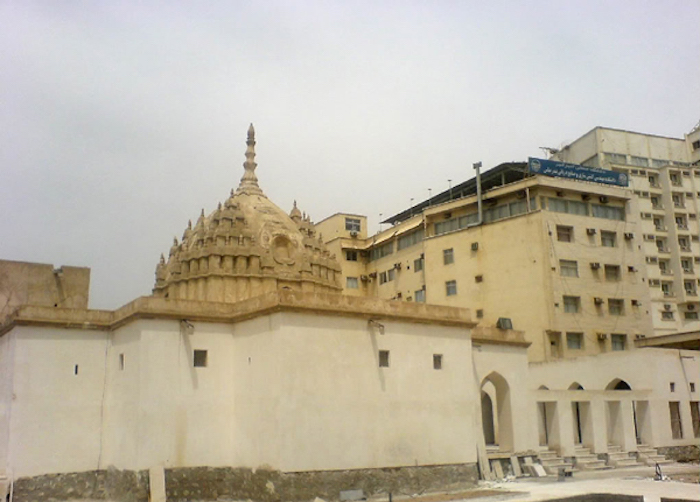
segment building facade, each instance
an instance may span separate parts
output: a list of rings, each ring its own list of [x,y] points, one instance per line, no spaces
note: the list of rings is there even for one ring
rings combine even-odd
[[[456,306],[470,305],[480,325],[489,326],[505,323],[525,332],[530,342],[529,356],[531,361],[546,361],[634,349],[634,340],[652,336],[650,297],[644,261],[645,244],[639,223],[633,215],[638,212],[635,200],[627,189],[526,174],[524,164],[496,167],[484,176],[488,186],[483,195],[483,223],[478,223],[478,201],[476,195],[467,195],[423,208],[415,214],[366,240],[342,230],[346,221],[357,217],[339,214],[319,223],[317,227],[332,252],[342,259],[345,290],[348,294],[397,300]],[[514,176],[518,177],[501,185],[500,180]]]
[[[645,266],[647,270],[652,305],[651,312],[655,334],[664,334],[700,330],[700,298],[697,293],[700,286],[700,224],[698,220],[700,195],[700,128],[696,128],[682,139],[658,136],[608,128],[597,127],[552,155],[554,159],[626,173],[629,177],[631,189],[640,211],[629,216],[638,221],[644,240]]]

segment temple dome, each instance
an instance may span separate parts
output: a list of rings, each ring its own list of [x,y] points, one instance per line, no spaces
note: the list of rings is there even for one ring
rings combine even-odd
[[[167,259],[163,256],[156,268],[156,281],[153,295],[175,299],[222,302],[235,302],[282,288],[308,292],[340,292],[340,265],[317,236],[309,218],[301,214],[295,203],[289,215],[267,198],[259,187],[255,171],[255,132],[251,123],[248,133],[245,169],[238,188],[208,216],[202,211],[194,227],[190,221],[179,243],[176,237]]]

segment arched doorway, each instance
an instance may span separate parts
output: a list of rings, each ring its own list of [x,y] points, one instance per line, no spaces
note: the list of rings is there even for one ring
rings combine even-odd
[[[624,397],[619,399],[611,399],[607,401],[607,415],[606,413],[608,443],[615,445],[622,446],[625,435],[625,415],[630,412],[625,410],[623,406]],[[606,391],[631,391],[632,389],[629,383],[624,380],[619,378],[615,378],[609,382],[605,388]],[[635,436],[639,438],[634,401],[632,404],[633,421],[635,430]]]
[[[497,444],[493,405],[493,401],[489,394],[483,390],[481,392],[481,400],[482,422],[485,444],[490,446]]]
[[[583,434],[584,426],[582,415],[582,407],[586,404],[576,400],[572,400],[572,414],[573,420],[574,442],[577,446],[583,444],[584,432]],[[583,386],[578,382],[574,382],[569,386],[568,390],[573,390],[575,391],[584,390]]]
[[[510,388],[504,377],[496,372],[492,372],[482,380],[481,389],[482,422],[485,444],[498,445],[501,451],[513,451],[513,437],[512,414],[510,398]]]

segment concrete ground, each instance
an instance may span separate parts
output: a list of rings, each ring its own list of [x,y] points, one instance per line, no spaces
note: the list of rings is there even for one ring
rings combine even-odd
[[[394,497],[394,502],[488,502],[497,501],[528,502],[557,500],[579,495],[598,494],[633,495],[643,495],[645,502],[660,502],[661,498],[692,501],[700,501],[700,464],[673,464],[662,466],[662,473],[671,479],[663,481],[654,481],[655,469],[651,467],[634,467],[597,471],[578,471],[564,481],[559,481],[555,475],[544,478],[521,478],[508,481],[490,482],[481,482],[476,490],[458,490],[407,497]],[[385,496],[371,499],[379,502],[387,501]]]
[[[654,480],[655,471],[653,467],[639,467],[621,468],[602,471],[578,471],[564,481],[558,481],[557,477],[537,478],[522,478],[508,482],[494,482],[484,483],[484,488],[503,490],[507,500],[524,502],[543,501],[586,494],[609,494],[644,495],[644,502],[659,502],[661,498],[679,499],[691,501],[700,501],[700,485],[698,481],[700,474],[700,466],[696,464],[672,464],[662,466],[662,473],[670,478],[682,479],[687,482],[673,480],[659,481]]]

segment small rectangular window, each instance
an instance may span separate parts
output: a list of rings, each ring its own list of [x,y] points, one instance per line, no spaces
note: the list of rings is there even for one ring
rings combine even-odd
[[[359,282],[357,277],[347,277],[346,280],[346,288],[349,289],[358,289],[359,287]]]
[[[358,252],[355,250],[346,250],[346,260],[349,261],[358,261]]]
[[[624,351],[626,347],[626,338],[627,338],[625,334],[611,334],[611,347],[613,351]]]
[[[607,265],[607,263],[604,267],[605,271],[605,277],[607,281],[619,281],[621,276],[620,266],[616,265]]]
[[[347,231],[356,232],[360,232],[361,226],[361,221],[360,219],[352,218],[345,218],[345,228]]]
[[[560,260],[560,275],[566,277],[579,277],[578,270],[577,261],[569,260]]]
[[[580,297],[574,296],[563,296],[564,310],[565,313],[578,313],[580,309]]]
[[[125,364],[125,357],[124,353],[120,353],[119,356],[119,370],[122,371],[124,370]]]
[[[669,384],[669,388],[670,392],[675,392],[675,382],[670,382]]]
[[[450,280],[452,281],[446,281],[445,286],[446,284],[446,295],[449,296],[453,296],[457,294],[457,285],[455,280]]]
[[[616,239],[617,235],[616,232],[605,231],[601,231],[601,245],[605,247],[616,247]]]
[[[203,350],[195,349],[194,352],[193,363],[194,367],[206,367],[207,363],[208,355],[207,350]]]
[[[695,392],[696,388],[695,389],[695,384],[694,382],[690,382],[689,384],[690,392]]]
[[[395,269],[392,268],[387,271],[387,281],[393,281],[395,278]]]
[[[442,368],[443,357],[442,354],[434,354],[433,357],[433,366],[435,370],[441,370]]]
[[[423,262],[424,262],[423,258],[419,258],[414,260],[414,272],[418,272],[423,270]]]
[[[571,350],[579,350],[583,348],[583,333],[577,333],[567,332],[566,334],[567,348]]]
[[[425,302],[425,290],[421,289],[422,290],[416,290],[414,296],[416,302]]]
[[[573,227],[557,225],[556,229],[557,233],[557,240],[563,242],[573,242]]]
[[[379,367],[389,367],[389,358],[390,352],[387,350],[379,350]]]
[[[454,253],[453,248],[449,248],[451,249],[444,249],[443,252],[443,260],[445,265],[451,264],[454,263]]]
[[[624,300],[620,299],[608,299],[608,310],[610,315],[624,315]]]
[[[387,282],[387,273],[385,272],[381,272],[379,275],[379,280],[380,284],[383,284]]]

